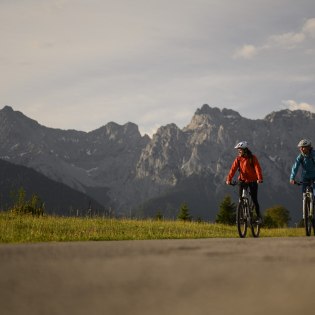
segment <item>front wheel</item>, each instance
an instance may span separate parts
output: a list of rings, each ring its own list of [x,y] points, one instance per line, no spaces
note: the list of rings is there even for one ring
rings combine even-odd
[[[237,210],[237,227],[239,235],[242,238],[246,237],[247,231],[247,223],[246,208],[247,206],[243,200],[242,199],[239,203]]]
[[[310,198],[307,197],[305,200],[304,205],[304,220],[306,236],[310,236],[311,235],[311,231],[313,222],[313,219],[311,215],[310,217],[310,202],[311,202]]]

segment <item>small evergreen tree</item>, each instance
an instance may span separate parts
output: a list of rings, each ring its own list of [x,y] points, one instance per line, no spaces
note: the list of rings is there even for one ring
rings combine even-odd
[[[264,226],[268,228],[278,228],[287,227],[289,222],[291,219],[289,213],[289,211],[284,207],[280,205],[278,205],[271,208],[269,208],[265,211],[264,218]]]
[[[14,213],[19,214],[31,214],[35,216],[42,216],[44,213],[44,208],[45,210],[44,204],[36,194],[32,195],[30,200],[26,200],[26,193],[23,187],[21,187],[15,197],[15,201],[12,209],[10,210]]]
[[[180,211],[177,218],[180,220],[185,221],[190,221],[192,220],[192,216],[189,213],[189,209],[187,203],[184,202],[181,206],[180,209]]]
[[[220,205],[220,209],[217,215],[216,214],[216,218],[215,222],[218,223],[230,225],[234,225],[236,221],[236,205],[231,200],[231,198],[228,194],[223,200]]]
[[[161,221],[162,219],[163,221],[163,215],[161,211],[159,209],[155,216],[155,220]]]

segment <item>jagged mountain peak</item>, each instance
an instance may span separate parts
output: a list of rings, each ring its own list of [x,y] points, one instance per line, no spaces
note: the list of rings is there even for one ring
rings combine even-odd
[[[168,124],[164,126],[159,127],[156,133],[157,134],[161,134],[167,132],[173,132],[173,131],[177,132],[181,129],[176,125],[177,124],[172,123]]]
[[[110,122],[105,125],[105,127],[109,130],[119,130],[136,129],[138,128],[137,125],[131,122],[128,122],[124,124],[119,124],[115,122]]]
[[[137,124],[131,122],[127,122],[127,123],[123,125],[124,132],[126,133],[130,133],[140,135],[140,131],[139,130],[138,125],[135,125]]]
[[[285,110],[275,111],[274,111],[266,116],[264,119],[265,120],[269,122],[273,122],[286,120],[297,119],[302,119],[306,118],[311,119],[315,119],[315,114],[309,111],[301,110],[295,110],[283,109]]]
[[[138,127],[136,124],[129,122],[123,125],[114,122],[110,122],[105,125],[93,131],[89,132],[89,136],[101,138],[108,138],[111,140],[126,138],[131,138],[138,139],[142,138]]]
[[[223,108],[222,110],[216,107],[211,107],[207,104],[204,104],[201,108],[196,110],[195,115],[205,115],[210,116],[214,118],[237,118],[241,117],[239,113],[238,112],[231,109],[229,109]]]
[[[45,128],[36,121],[27,117],[23,113],[18,111],[14,111],[12,107],[6,106],[0,110],[0,141],[3,143],[8,143],[11,134],[14,133],[16,136],[16,141],[21,143],[25,142],[31,134],[39,136],[41,133],[41,129]]]
[[[233,110],[224,108],[222,110],[216,107],[211,107],[205,103],[201,108],[197,110],[192,118],[191,122],[184,128],[184,132],[185,131],[208,128],[215,125],[220,125],[224,123],[228,120],[229,121],[233,121],[241,119],[245,119],[237,112]]]
[[[242,117],[238,112],[231,109],[229,109],[223,108],[222,111],[223,116],[226,118],[240,118]]]
[[[2,110],[4,112],[13,112],[14,111],[12,107],[8,105],[5,105]]]
[[[202,107],[197,109],[195,113],[195,115],[216,115],[220,114],[221,110],[219,108],[215,107],[211,107],[207,104],[203,104]]]
[[[163,142],[175,139],[178,139],[182,137],[183,136],[183,132],[176,124],[172,123],[164,126],[159,127],[159,128],[152,138],[152,143],[155,143],[160,140],[163,139]]]
[[[38,126],[40,126],[38,122],[26,116],[21,112],[19,111],[15,111],[11,106],[7,105],[0,110],[0,116],[4,122],[14,122],[25,125],[26,124],[32,124]]]

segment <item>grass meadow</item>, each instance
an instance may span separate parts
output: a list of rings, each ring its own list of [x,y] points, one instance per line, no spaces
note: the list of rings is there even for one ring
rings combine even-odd
[[[38,217],[30,215],[19,215],[8,212],[0,212],[0,243],[23,243],[46,242],[79,241],[108,241],[131,240],[175,239],[217,238],[238,238],[236,226],[231,226],[219,224],[203,222],[189,222],[179,221],[157,220],[115,219],[96,217],[95,218],[42,216]],[[261,231],[260,237],[296,237],[305,235],[304,228],[261,229]],[[248,231],[248,237],[250,237],[250,231]]]

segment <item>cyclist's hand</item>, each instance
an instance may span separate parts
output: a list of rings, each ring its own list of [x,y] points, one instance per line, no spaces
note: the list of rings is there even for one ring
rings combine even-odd
[[[296,183],[295,180],[291,179],[290,182],[290,184],[295,184]]]
[[[257,180],[258,185],[260,182],[260,184],[263,183],[263,180]]]
[[[229,185],[231,184],[231,181],[226,180],[226,184]]]

